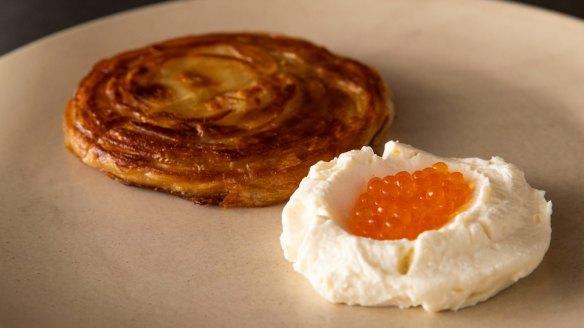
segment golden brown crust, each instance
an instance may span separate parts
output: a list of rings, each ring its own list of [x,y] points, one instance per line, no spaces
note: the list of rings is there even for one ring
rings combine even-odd
[[[270,205],[287,199],[308,171],[309,167],[320,160],[329,160],[342,152],[368,144],[383,126],[391,123],[393,112],[388,93],[381,78],[371,69],[353,60],[333,55],[325,49],[299,39],[259,33],[219,33],[174,39],[123,53],[97,63],[82,81],[66,109],[64,123],[66,146],[86,163],[125,183],[168,192],[201,204],[214,204],[230,207],[249,207]]]

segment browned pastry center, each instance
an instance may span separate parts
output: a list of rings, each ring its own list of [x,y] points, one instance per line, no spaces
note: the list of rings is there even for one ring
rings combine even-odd
[[[312,165],[321,160],[329,160],[342,152],[368,144],[383,126],[391,122],[393,111],[383,81],[373,70],[355,61],[334,55],[325,49],[302,40],[281,36],[251,33],[227,33],[185,37],[160,43],[123,53],[97,63],[82,81],[66,109],[64,123],[66,146],[84,162],[125,183],[168,192],[202,204],[215,204],[227,207],[248,207],[269,205],[288,199]]]

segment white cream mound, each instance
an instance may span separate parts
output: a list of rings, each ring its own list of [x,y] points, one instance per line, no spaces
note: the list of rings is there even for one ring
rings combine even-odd
[[[497,157],[487,160],[475,158],[442,158],[396,142],[388,142],[382,157],[376,156],[370,147],[348,152],[329,162],[319,162],[313,166],[283,210],[283,230],[281,242],[286,259],[292,262],[294,269],[304,275],[319,294],[330,302],[369,306],[395,305],[399,307],[422,306],[426,311],[455,310],[484,301],[530,273],[538,266],[549,246],[551,234],[550,220],[552,203],[545,201],[544,192],[530,187],[519,169]],[[344,230],[338,223],[348,219],[356,198],[364,189],[368,180],[374,176],[384,177],[404,170],[411,172],[428,167],[439,161],[445,162],[451,171],[462,172],[466,180],[473,185],[473,194],[466,208],[441,229],[424,232],[412,241],[406,239],[381,241],[355,236]]]

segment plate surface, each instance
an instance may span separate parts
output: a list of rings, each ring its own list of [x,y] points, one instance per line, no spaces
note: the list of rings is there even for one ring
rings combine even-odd
[[[304,326],[439,327],[575,326],[581,321],[584,299],[584,229],[580,217],[584,210],[584,200],[580,191],[584,183],[584,96],[584,22],[516,5],[489,1],[448,0],[439,2],[398,0],[335,1],[246,0],[178,2],[152,6],[91,22],[41,40],[0,58],[0,292],[0,326],[19,327],[41,326],[50,327]],[[305,38],[376,67],[395,92],[398,117],[387,137],[445,156],[488,158],[496,154],[521,167],[532,186],[546,191],[554,206],[552,244],[541,266],[531,275],[486,302],[461,311],[428,314],[420,309],[368,308],[329,304],[319,297],[283,257],[279,242],[282,205],[258,209],[225,209],[198,206],[164,194],[123,186],[81,163],[64,149],[61,125],[63,109],[78,82],[98,59],[153,42],[186,34],[243,30],[278,32]]]

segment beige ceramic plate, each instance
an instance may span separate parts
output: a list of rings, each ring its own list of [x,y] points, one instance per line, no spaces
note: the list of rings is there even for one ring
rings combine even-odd
[[[505,327],[527,327],[574,326],[580,323],[584,306],[584,233],[582,225],[584,173],[584,22],[507,3],[468,0],[424,1],[253,0],[249,1],[205,1],[169,3],[113,16],[54,35],[0,58],[0,327],[48,327],[319,326]],[[279,32],[306,38],[376,67],[393,88],[397,97],[398,118],[388,136],[441,155],[489,157],[496,154],[521,167],[534,187],[545,190],[554,204],[552,245],[542,264],[533,274],[485,303],[457,312],[428,314],[419,309],[368,308],[333,305],[321,299],[283,257],[279,242],[282,206],[245,210],[202,207],[174,197],[122,185],[83,165],[63,148],[61,125],[63,108],[77,83],[97,59],[155,41],[186,34],[225,31],[255,30]]]

